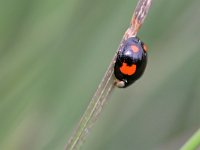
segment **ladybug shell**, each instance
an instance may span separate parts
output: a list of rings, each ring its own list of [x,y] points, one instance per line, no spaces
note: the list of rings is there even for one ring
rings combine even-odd
[[[147,61],[147,56],[146,47],[143,42],[142,42],[136,37],[133,37],[129,38],[125,41],[124,42],[118,52],[114,68],[114,72],[115,76],[119,81],[123,81],[124,82],[124,86],[121,88],[124,88],[130,85],[134,82],[139,78],[140,78],[144,71],[146,67]]]

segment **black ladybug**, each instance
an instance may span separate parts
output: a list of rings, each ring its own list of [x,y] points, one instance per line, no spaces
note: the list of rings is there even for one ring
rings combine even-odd
[[[119,51],[118,52],[114,68],[114,73],[117,80],[116,85],[121,88],[124,88],[130,85],[139,78],[140,78],[144,71],[146,67],[147,61],[147,46],[141,41],[136,37],[131,37],[124,41]]]

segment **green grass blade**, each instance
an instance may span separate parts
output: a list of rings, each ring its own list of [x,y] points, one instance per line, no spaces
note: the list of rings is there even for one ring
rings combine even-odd
[[[181,149],[182,150],[197,150],[199,148],[200,144],[200,128],[189,140],[185,143]]]

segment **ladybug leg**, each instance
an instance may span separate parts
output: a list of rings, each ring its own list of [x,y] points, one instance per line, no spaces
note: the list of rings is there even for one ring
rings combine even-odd
[[[116,79],[115,81],[115,85],[119,88],[124,88],[125,86],[126,81],[121,81]]]

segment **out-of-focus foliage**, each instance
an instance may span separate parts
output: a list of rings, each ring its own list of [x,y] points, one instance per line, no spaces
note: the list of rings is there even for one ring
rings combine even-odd
[[[117,47],[124,32],[128,26],[137,0],[27,0],[0,0],[0,150],[57,150],[62,149],[84,111],[99,83]],[[154,0],[148,16],[138,36],[149,46],[149,59],[147,68],[143,77],[132,86],[125,89],[116,89],[110,99],[90,135],[83,146],[83,150],[174,150],[179,148],[186,140],[200,125],[200,41],[200,18],[199,0]]]

